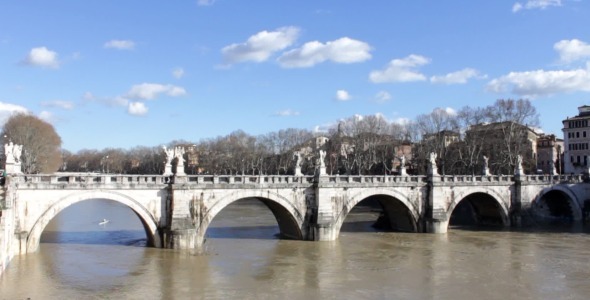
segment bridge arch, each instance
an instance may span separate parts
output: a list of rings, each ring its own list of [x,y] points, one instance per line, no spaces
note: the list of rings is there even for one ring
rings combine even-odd
[[[471,208],[472,208],[479,219],[478,223],[501,223],[502,226],[510,226],[509,211],[509,207],[510,199],[504,199],[500,194],[493,190],[482,187],[470,187],[468,191],[461,192],[454,197],[453,200],[447,209],[448,222],[447,226],[450,225],[451,218],[458,206],[466,201]]]
[[[148,244],[157,247],[162,247],[162,245],[156,219],[144,206],[132,198],[128,196],[119,193],[107,191],[90,191],[79,193],[73,193],[58,200],[45,211],[33,225],[27,236],[27,252],[34,252],[38,249],[41,235],[48,224],[54,217],[66,208],[72,205],[86,200],[97,199],[105,199],[118,202],[128,207],[134,211],[142,223],[146,232]]]
[[[392,189],[382,189],[376,190],[364,189],[346,200],[341,211],[337,212],[334,228],[335,230],[334,235],[337,237],[346,218],[353,208],[362,201],[374,197],[381,197],[387,199],[386,201],[380,201],[384,211],[390,222],[392,221],[405,222],[409,230],[407,231],[417,232],[420,230],[418,221],[420,213],[419,208],[410,201],[402,192]]]
[[[533,207],[536,213],[540,213],[544,210],[549,213],[551,217],[571,217],[573,222],[582,220],[582,213],[581,202],[573,191],[566,186],[562,185],[555,185],[553,186],[542,190],[533,201]],[[563,199],[567,200],[564,203]]]
[[[229,205],[237,201],[250,198],[257,199],[270,209],[278,224],[281,236],[293,239],[301,240],[305,238],[303,228],[305,213],[304,208],[298,208],[291,201],[280,195],[269,191],[249,191],[243,191],[235,192],[225,196],[213,204],[209,209],[205,211],[201,220],[200,227],[198,231],[200,241],[204,241],[205,235],[209,226],[215,217],[225,208]]]

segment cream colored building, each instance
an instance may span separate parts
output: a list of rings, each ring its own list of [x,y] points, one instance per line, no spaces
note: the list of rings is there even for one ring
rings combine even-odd
[[[575,173],[588,173],[590,165],[589,159],[590,155],[590,129],[589,125],[590,115],[590,105],[579,106],[577,116],[563,120],[564,146],[564,174]]]

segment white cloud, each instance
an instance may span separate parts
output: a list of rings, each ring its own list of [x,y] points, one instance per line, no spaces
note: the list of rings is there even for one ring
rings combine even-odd
[[[331,61],[337,63],[355,63],[365,61],[371,58],[371,46],[364,42],[348,38],[347,36],[333,41],[330,41],[324,44],[320,42],[316,41],[305,43],[302,47],[285,52],[277,59],[282,67],[291,68],[298,68],[311,67],[317,64],[327,61]]]
[[[24,107],[19,105],[2,102],[0,102],[0,124],[4,124],[12,114],[17,113],[28,113],[28,110]]]
[[[128,92],[125,97],[133,99],[150,100],[154,99],[161,95],[161,94],[165,94],[172,97],[176,97],[186,95],[186,92],[184,88],[172,85],[165,85],[153,83],[141,83],[143,84],[134,85]]]
[[[393,120],[393,123],[401,125],[407,125],[411,123],[411,120],[408,118],[400,117]]]
[[[530,0],[525,3],[517,2],[513,5],[512,10],[513,14],[521,10],[526,9],[528,10],[533,9],[546,9],[547,7],[554,6],[561,6],[563,1],[559,0]]]
[[[39,118],[49,123],[54,123],[56,120],[54,116],[51,112],[45,111],[41,111],[38,115]]]
[[[226,62],[230,64],[248,61],[261,62],[265,61],[274,53],[290,46],[298,37],[299,33],[299,29],[295,27],[283,27],[273,31],[262,31],[248,38],[246,42],[238,44],[232,44],[221,49],[221,51]]]
[[[347,101],[352,99],[351,95],[345,90],[337,90],[336,93],[335,99],[339,101]]]
[[[573,39],[571,40],[562,40],[554,44],[554,50],[558,52],[560,57],[560,62],[565,63],[570,63],[575,61],[582,60],[590,58],[590,45],[584,42],[577,39]]]
[[[42,106],[47,107],[62,108],[60,109],[70,110],[74,108],[74,104],[72,102],[68,101],[59,100],[55,100],[53,101],[45,101],[41,103]]]
[[[274,114],[276,116],[297,116],[301,114],[297,111],[294,111],[290,109],[286,109],[286,110],[279,111]]]
[[[60,64],[57,53],[48,49],[45,47],[38,47],[30,50],[29,54],[27,56],[24,60],[24,63],[28,65],[53,68],[58,68]]]
[[[388,102],[392,98],[390,94],[386,91],[379,91],[375,96],[375,100],[379,103],[383,103]]]
[[[177,68],[172,71],[172,75],[176,78],[179,79],[183,77],[185,73],[184,69],[179,67],[180,68]]]
[[[549,71],[541,70],[521,72],[513,72],[490,81],[487,86],[487,90],[498,93],[509,92],[521,96],[525,96],[532,97],[550,95],[563,92],[574,92],[579,91],[590,92],[590,63],[588,63],[586,69],[562,70]]]
[[[432,83],[451,84],[466,84],[469,79],[480,76],[477,70],[469,68],[466,68],[459,71],[454,72],[441,76],[433,76],[429,79]]]
[[[132,115],[141,116],[147,114],[148,110],[148,109],[146,106],[143,102],[130,102],[128,106],[128,113]]]
[[[197,3],[197,5],[202,6],[208,6],[212,5],[217,1],[215,0],[198,0]]]
[[[107,48],[122,50],[133,50],[135,47],[135,42],[134,42],[130,40],[112,40],[105,43],[103,47]]]
[[[82,97],[83,100],[88,101],[92,101],[96,100],[96,97],[90,92],[85,92]]]
[[[412,54],[402,59],[393,59],[384,70],[374,71],[370,72],[369,79],[374,83],[397,82],[402,82],[423,81],[427,78],[422,74],[416,71],[415,68],[425,65],[430,63],[430,59],[419,55]]]

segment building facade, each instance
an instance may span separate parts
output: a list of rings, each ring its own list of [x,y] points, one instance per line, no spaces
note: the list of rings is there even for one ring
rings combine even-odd
[[[590,106],[586,105],[578,107],[578,115],[574,117],[570,118],[569,117],[562,121],[563,125],[564,143],[564,173],[568,174],[571,173],[588,173],[589,167],[590,145],[590,129],[589,125],[590,115]]]
[[[537,169],[538,173],[547,174],[562,174],[563,166],[562,161],[562,157],[564,145],[564,141],[552,134],[550,135],[543,135],[538,138],[537,143]]]

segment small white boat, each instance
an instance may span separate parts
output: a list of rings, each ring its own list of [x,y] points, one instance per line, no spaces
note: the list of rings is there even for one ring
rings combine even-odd
[[[100,223],[99,221],[99,225],[104,225],[108,223],[110,221],[106,219],[103,219]]]

